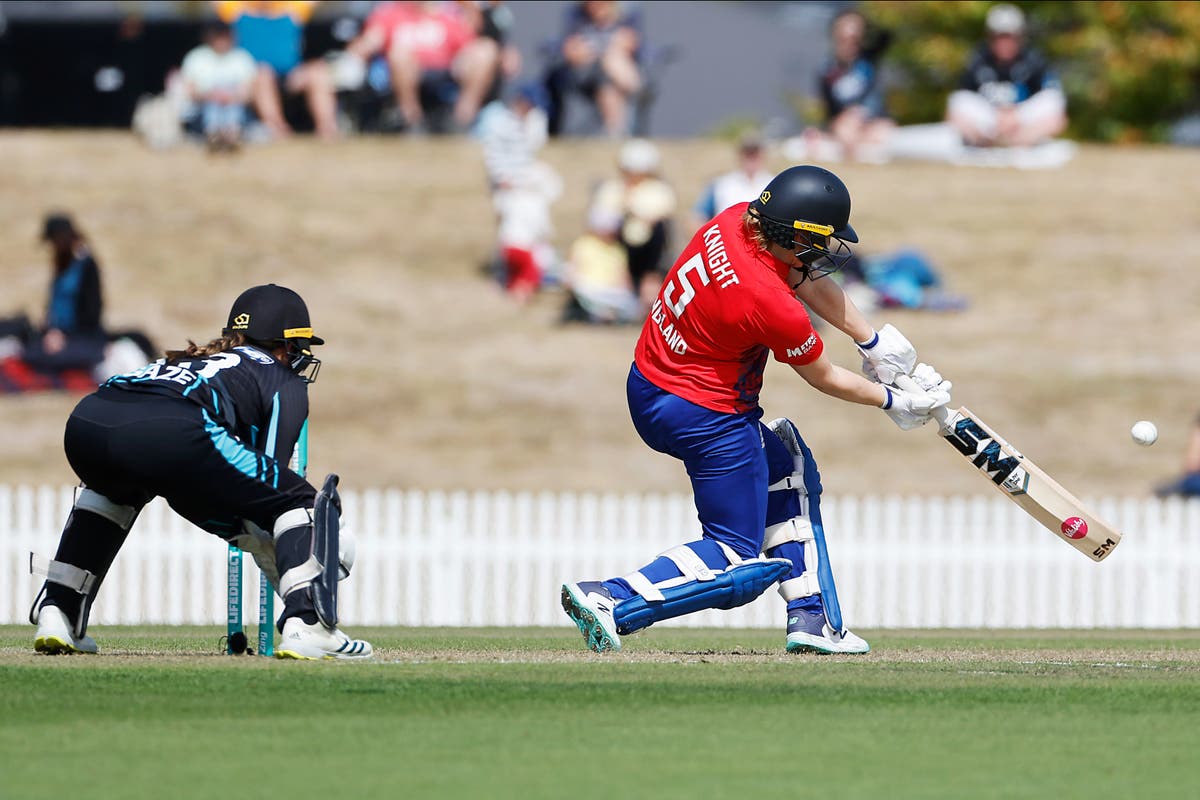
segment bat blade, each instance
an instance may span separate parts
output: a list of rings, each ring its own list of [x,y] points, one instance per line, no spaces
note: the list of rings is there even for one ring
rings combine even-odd
[[[970,410],[964,407],[948,412],[938,433],[997,489],[1055,535],[1096,562],[1104,560],[1121,541],[1121,533],[1098,517],[1078,499],[986,425]]]
[[[1078,499],[996,433],[967,408],[947,409],[943,407],[934,411],[934,418],[939,424],[939,434],[998,490],[1059,538],[1096,562],[1104,560],[1121,541],[1121,533],[1099,518]],[[922,391],[911,377],[903,375],[897,378],[897,386],[907,391]]]

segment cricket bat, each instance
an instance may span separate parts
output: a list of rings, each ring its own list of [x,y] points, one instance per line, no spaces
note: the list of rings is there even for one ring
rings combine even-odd
[[[1055,535],[1096,562],[1104,560],[1120,542],[1122,537],[1118,531],[1084,507],[1083,503],[998,435],[967,408],[949,409],[943,406],[932,413],[939,426],[938,433],[975,467],[1002,493]],[[896,386],[907,391],[922,392],[921,388],[909,375],[897,377]]]

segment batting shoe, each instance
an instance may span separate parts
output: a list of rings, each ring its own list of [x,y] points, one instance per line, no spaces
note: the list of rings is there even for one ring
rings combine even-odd
[[[869,653],[870,647],[866,641],[848,630],[835,631],[828,624],[823,611],[799,609],[789,612],[788,617],[786,650],[790,653],[849,654]]]
[[[329,630],[319,623],[309,625],[298,617],[289,617],[284,623],[281,639],[275,653],[275,658],[302,660],[358,660],[372,657],[373,649],[370,643],[363,640],[352,639],[339,629]]]
[[[584,582],[563,584],[561,592],[561,601],[563,609],[580,630],[589,648],[598,653],[621,650],[621,642],[617,631],[613,612],[615,603],[610,593],[600,581],[586,581]]]
[[[70,621],[61,609],[53,605],[45,605],[37,612],[37,630],[34,643],[35,652],[50,655],[81,653],[95,654],[99,651],[96,642],[88,636],[76,638]]]

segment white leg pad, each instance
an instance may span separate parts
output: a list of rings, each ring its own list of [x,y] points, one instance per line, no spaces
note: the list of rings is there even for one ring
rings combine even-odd
[[[321,566],[314,556],[310,555],[308,559],[300,565],[289,570],[280,577],[278,590],[280,597],[285,597],[292,592],[309,585],[321,574]]]
[[[805,516],[798,516],[767,528],[764,539],[764,552],[788,542],[795,542],[803,544],[805,572],[800,576],[781,582],[778,588],[780,594],[786,602],[820,593],[817,573],[818,555],[814,533],[809,519]]]
[[[763,549],[768,550],[788,542],[798,542],[805,543],[813,541],[814,535],[809,519],[805,516],[797,516],[778,524],[767,527],[765,531]]]
[[[780,583],[778,590],[785,601],[789,601],[819,594],[821,590],[815,568],[811,569],[800,576]]]
[[[318,573],[308,574],[315,568],[316,560],[311,555],[309,561],[289,571],[279,578],[279,593],[281,597],[293,590],[311,582]],[[356,560],[356,539],[351,530],[343,526],[339,533],[339,581],[347,578]],[[281,514],[276,520],[273,532],[274,540],[289,530],[312,524],[312,509],[294,509]],[[251,522],[245,520],[243,524],[248,534],[254,537],[267,535]],[[270,558],[274,557],[273,545],[270,549]],[[251,551],[255,556],[257,562],[258,556],[256,551]]]
[[[295,528],[312,524],[312,509],[299,508],[290,510],[282,514],[276,519],[273,530],[274,539],[278,539],[284,533]]]
[[[74,504],[75,509],[88,511],[98,515],[119,526],[122,530],[129,531],[140,509],[131,506],[119,505],[106,497],[84,486],[77,494]]]

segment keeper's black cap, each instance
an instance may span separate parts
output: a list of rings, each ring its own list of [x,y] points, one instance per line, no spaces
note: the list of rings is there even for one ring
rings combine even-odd
[[[42,241],[50,241],[62,235],[69,235],[78,236],[79,232],[70,216],[62,212],[52,212],[46,216],[43,222],[41,237]]]
[[[302,298],[293,290],[273,284],[252,287],[243,292],[234,302],[229,314],[227,325],[223,332],[227,334],[241,332],[250,340],[264,342],[295,340],[314,345],[324,344],[324,340],[313,334],[308,310]]]

